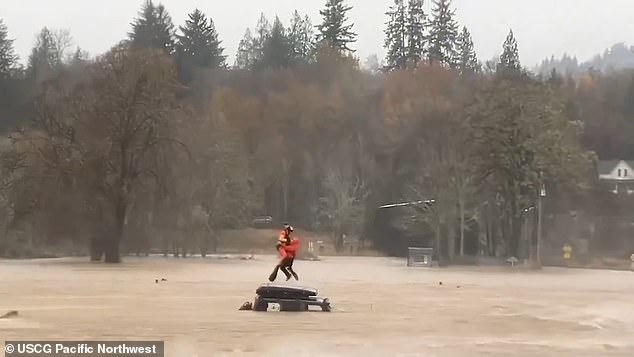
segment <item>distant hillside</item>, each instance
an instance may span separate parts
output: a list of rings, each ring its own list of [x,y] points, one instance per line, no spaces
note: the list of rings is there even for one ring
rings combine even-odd
[[[534,72],[540,74],[550,74],[554,68],[558,73],[565,74],[569,74],[573,75],[585,72],[591,69],[597,70],[603,72],[628,68],[634,68],[634,46],[628,46],[622,42],[614,45],[610,48],[605,50],[603,54],[599,54],[595,56],[587,62],[579,63],[576,57],[571,57],[565,53],[559,60],[554,57],[543,60],[541,64],[534,69]]]

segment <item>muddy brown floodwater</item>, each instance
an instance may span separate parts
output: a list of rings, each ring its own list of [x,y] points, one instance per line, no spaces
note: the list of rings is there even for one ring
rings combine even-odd
[[[634,356],[634,272],[551,269],[535,272],[472,268],[447,268],[441,269],[407,268],[403,259],[377,258],[326,258],[317,262],[297,261],[295,265],[303,285],[314,287],[332,301],[333,312],[290,313],[237,311],[242,302],[253,299],[255,289],[270,274],[274,256],[258,256],[252,261],[191,258],[126,258],[125,263],[115,266],[88,263],[85,259],[63,259],[28,261],[0,261],[0,315],[10,310],[19,310],[18,318],[0,320],[0,339],[129,340],[166,340],[166,356],[543,356]],[[156,278],[168,281],[155,283]]]

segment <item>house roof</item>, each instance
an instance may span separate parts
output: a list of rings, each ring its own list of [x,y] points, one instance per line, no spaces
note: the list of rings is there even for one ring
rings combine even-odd
[[[622,161],[623,161],[630,166],[630,168],[634,169],[634,160],[600,160],[598,163],[598,171],[600,175],[607,175],[611,174],[615,167]]]

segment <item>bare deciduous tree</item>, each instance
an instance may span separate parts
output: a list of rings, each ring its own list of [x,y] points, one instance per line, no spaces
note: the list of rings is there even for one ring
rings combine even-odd
[[[169,57],[150,50],[132,50],[124,45],[118,45],[98,60],[88,70],[88,76],[84,81],[66,86],[71,90],[64,98],[55,98],[58,92],[51,86],[40,99],[36,120],[46,142],[45,148],[41,150],[41,159],[60,174],[67,172],[72,179],[81,181],[86,193],[96,197],[93,201],[102,207],[99,211],[107,213],[103,217],[104,233],[92,239],[92,258],[97,261],[105,254],[105,262],[120,262],[119,246],[130,207],[142,185],[151,184],[151,179],[160,179],[156,170],[162,150],[180,144],[175,138],[171,137],[170,122],[179,108],[176,97],[178,89],[174,67]]]

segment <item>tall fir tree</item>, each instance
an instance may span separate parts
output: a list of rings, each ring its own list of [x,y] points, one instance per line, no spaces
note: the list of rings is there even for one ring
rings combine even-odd
[[[416,67],[425,56],[425,50],[426,38],[424,32],[425,31],[426,15],[423,8],[424,2],[423,0],[409,0],[407,8],[406,33],[407,43],[406,55],[408,66]]]
[[[457,61],[457,67],[463,77],[464,76],[480,72],[480,65],[478,61],[471,35],[466,26],[464,26],[456,41],[458,58]]]
[[[290,25],[287,31],[287,36],[291,50],[293,62],[312,62],[315,52],[315,38],[314,29],[310,18],[306,15],[302,18],[296,9],[292,17]]]
[[[548,83],[557,88],[560,88],[564,83],[564,78],[557,72],[556,68],[553,68],[550,73],[546,81]],[[537,76],[541,76],[541,72],[540,74]]]
[[[263,57],[263,53],[264,43],[269,36],[271,32],[271,25],[269,21],[262,12],[256,25],[255,30],[255,36],[253,39],[253,44],[254,58],[258,61]]]
[[[14,40],[9,37],[8,30],[1,18],[0,21],[0,79],[5,79],[13,76],[17,70],[18,64],[18,57],[15,53],[13,44]]]
[[[224,49],[222,47],[212,19],[206,17],[200,10],[196,9],[190,14],[189,14],[184,26],[179,26],[180,34],[176,34],[177,40],[176,47],[177,61],[179,72],[179,76],[184,83],[188,83],[192,79],[194,68],[221,68],[226,66],[225,61],[226,57],[223,53]]]
[[[256,68],[274,68],[287,67],[290,65],[292,53],[290,44],[286,34],[285,28],[277,15],[272,26],[269,34],[264,39],[262,47],[262,56],[256,64]]]
[[[196,9],[195,11],[189,14],[184,26],[179,26],[181,34],[177,36],[178,41],[176,46],[179,57],[183,58],[187,58],[189,62],[198,67],[211,68],[217,68],[224,67],[226,58],[224,51],[213,21],[211,18],[207,18],[200,10]]]
[[[357,34],[352,31],[354,24],[348,22],[347,12],[352,9],[352,6],[343,4],[345,0],[326,0],[325,8],[319,11],[323,19],[321,24],[317,26],[319,31],[318,37],[319,41],[336,50],[342,52],[356,52],[348,46],[356,41]]]
[[[256,60],[256,56],[254,48],[254,41],[251,30],[248,27],[242,39],[239,43],[235,61],[234,66],[239,69],[251,69],[254,65]]]
[[[175,28],[171,18],[162,4],[156,5],[151,0],[147,0],[143,6],[137,18],[135,18],[132,24],[132,30],[129,34],[132,45],[136,47],[147,48],[161,49],[170,54],[174,53],[175,49]]]
[[[390,6],[389,11],[385,13],[389,18],[386,30],[384,31],[386,38],[385,37],[386,59],[385,58],[386,66],[385,70],[405,69],[407,66],[407,47],[406,38],[407,34],[406,21],[406,9],[403,0],[394,0],[394,4]]]
[[[517,42],[515,38],[512,30],[510,30],[503,45],[503,51],[498,62],[496,70],[499,75],[504,76],[515,76],[521,74],[521,67]]]
[[[45,26],[41,31],[37,34],[35,44],[31,51],[28,61],[27,70],[27,75],[32,79],[37,81],[44,80],[57,71],[62,66],[69,39],[62,37],[66,34],[62,31],[54,32]]]
[[[235,67],[249,70],[253,69],[261,62],[264,55],[264,46],[272,31],[271,25],[269,21],[263,13],[261,13],[253,33],[248,27],[243,38],[240,42],[238,48],[238,52],[236,56]]]
[[[430,24],[429,47],[428,58],[430,62],[455,67],[456,51],[456,42],[458,34],[458,25],[454,18],[455,14],[455,10],[451,10],[451,0],[433,0],[432,19]]]

